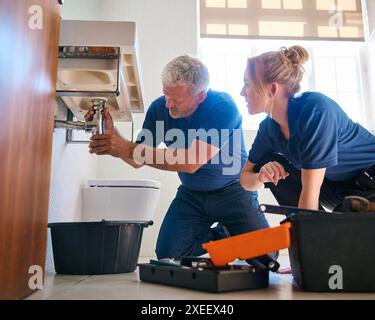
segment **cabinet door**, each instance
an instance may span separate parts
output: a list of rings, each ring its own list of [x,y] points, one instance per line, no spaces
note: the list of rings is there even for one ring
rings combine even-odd
[[[50,174],[55,101],[55,91],[60,18],[60,8],[57,0],[0,0],[0,168],[0,299],[19,299],[33,292],[31,283],[37,284],[37,276],[37,269],[42,268],[44,273],[47,229]],[[35,269],[29,268],[36,265]]]

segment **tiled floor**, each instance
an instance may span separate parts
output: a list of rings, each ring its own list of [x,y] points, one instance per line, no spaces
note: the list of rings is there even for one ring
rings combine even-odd
[[[294,283],[291,275],[270,274],[270,286],[266,289],[215,294],[142,282],[139,279],[138,269],[136,272],[123,274],[88,276],[76,276],[58,275],[51,273],[46,275],[44,290],[39,291],[31,295],[26,299],[30,300],[51,299],[55,300],[76,299],[106,299],[145,300],[205,300],[236,299],[240,300],[275,299],[375,299],[375,294],[331,293],[314,293],[304,292]],[[282,255],[279,259],[282,267],[287,267],[289,263],[289,258]]]

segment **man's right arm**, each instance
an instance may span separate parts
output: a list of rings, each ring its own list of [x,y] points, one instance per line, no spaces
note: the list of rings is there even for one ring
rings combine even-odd
[[[144,165],[147,165],[162,170],[179,172],[194,173],[204,165],[219,152],[219,148],[198,140],[195,140],[188,149],[170,148],[165,149],[152,147],[145,144],[139,144],[128,142],[121,158],[135,168],[138,168]]]
[[[134,159],[123,156],[122,158],[121,156],[121,159],[132,167],[136,169],[138,169],[144,166],[144,164],[140,164],[135,161],[134,160]]]

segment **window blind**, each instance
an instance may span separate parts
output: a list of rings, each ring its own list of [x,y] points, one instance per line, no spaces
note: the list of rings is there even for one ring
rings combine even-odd
[[[294,39],[304,39],[352,41],[364,41],[364,33],[361,0],[200,0],[200,29],[201,37],[244,38]]]

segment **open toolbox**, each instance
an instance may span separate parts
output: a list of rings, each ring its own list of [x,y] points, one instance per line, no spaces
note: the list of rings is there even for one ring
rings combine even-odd
[[[283,249],[288,247],[293,277],[300,287],[305,291],[326,292],[375,292],[375,273],[373,269],[375,262],[375,212],[355,212],[350,209],[344,212],[328,212],[316,210],[309,210],[292,207],[265,205],[261,205],[260,210],[264,212],[285,215],[286,217],[279,227],[264,229],[202,244],[210,256],[214,265],[221,266],[225,265],[236,258],[247,259],[254,258]]]
[[[179,265],[157,261],[153,263],[140,265],[140,280],[213,292],[264,288],[268,286],[269,271],[277,271],[279,264],[269,255],[283,249],[288,248],[292,272],[294,279],[303,290],[319,292],[375,292],[375,273],[373,269],[375,265],[375,212],[371,212],[375,205],[360,197],[352,196],[345,198],[342,208],[343,212],[329,212],[317,210],[310,210],[293,207],[266,205],[260,205],[260,211],[287,216],[278,227],[268,228],[209,242],[202,245],[211,258],[207,260],[200,258],[185,257]],[[241,259],[251,264],[246,266],[235,266],[236,259]]]
[[[150,260],[150,263],[138,264],[139,268],[139,276],[141,281],[173,286],[216,293],[244,290],[249,290],[267,288],[269,284],[269,269],[265,267],[263,268],[250,265],[246,263],[236,263],[229,265],[218,267],[214,266],[209,258],[191,257],[182,257],[180,261],[167,262],[163,260]]]

